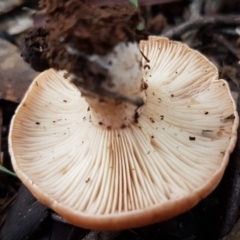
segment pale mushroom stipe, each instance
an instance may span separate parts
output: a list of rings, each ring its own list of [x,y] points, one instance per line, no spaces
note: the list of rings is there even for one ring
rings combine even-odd
[[[239,120],[235,104],[226,81],[218,79],[218,71],[214,65],[198,52],[191,49],[184,44],[159,37],[151,37],[140,42],[119,42],[107,55],[89,54],[88,60],[107,70],[110,81],[103,82],[97,92],[85,89],[81,83],[76,85],[76,76],[70,73],[66,79],[66,71],[47,70],[41,73],[32,83],[12,119],[9,136],[9,146],[13,167],[17,175],[39,201],[48,206],[72,224],[85,228],[101,230],[114,230],[138,227],[166,220],[189,210],[215,189],[222,177],[236,143]]]

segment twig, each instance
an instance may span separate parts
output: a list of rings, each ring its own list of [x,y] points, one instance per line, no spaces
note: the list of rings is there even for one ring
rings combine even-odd
[[[211,15],[215,14],[214,15],[218,13],[222,5],[223,1],[224,0],[205,0],[205,4],[204,11],[206,15]]]
[[[2,212],[4,210],[12,204],[15,200],[17,196],[17,193],[15,193],[1,208]]]
[[[191,14],[191,18],[190,16],[191,19],[195,19],[201,15],[202,5],[203,7],[204,0],[193,0],[189,6],[189,10]]]
[[[226,38],[221,35],[217,34],[213,33],[215,34],[211,34],[211,35],[213,39],[214,40],[221,44],[222,45],[227,49],[239,60],[240,60],[240,51],[231,44]]]
[[[221,28],[222,27],[218,28],[215,30],[216,33],[226,35],[235,36],[239,37],[240,34],[238,32],[238,28],[236,27],[225,27]]]
[[[190,30],[202,27],[210,24],[213,25],[236,25],[240,24],[240,15],[217,15],[213,16],[201,16],[195,19],[192,19],[181,24],[173,28],[162,34],[162,36],[164,36],[171,39],[171,38],[182,35],[184,33]]]
[[[152,19],[151,8],[150,6],[145,6],[145,8],[142,8],[142,12],[144,20],[145,26],[149,26]]]

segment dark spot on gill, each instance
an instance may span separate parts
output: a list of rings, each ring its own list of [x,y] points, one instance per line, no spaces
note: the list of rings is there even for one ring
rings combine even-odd
[[[146,90],[148,88],[148,84],[145,82],[143,82],[141,86],[142,90]]]
[[[63,77],[66,79],[68,79],[70,75],[69,73],[64,73]]]
[[[145,66],[144,64],[144,69],[148,68],[150,70],[151,69],[149,65],[147,63]]]
[[[150,120],[152,123],[156,123],[155,122],[153,118],[150,118]]]
[[[233,114],[232,114],[227,117],[223,119],[225,120],[231,120],[235,119],[235,115]]]
[[[203,133],[208,132],[214,132],[211,130],[202,130]]]
[[[134,122],[137,123],[138,123],[139,113],[137,112],[135,112],[134,117]]]

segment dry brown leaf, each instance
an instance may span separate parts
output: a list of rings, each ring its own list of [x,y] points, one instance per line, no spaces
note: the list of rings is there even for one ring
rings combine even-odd
[[[24,0],[1,0],[0,3],[0,15],[4,15],[3,14],[7,13],[12,10],[16,7],[20,6],[21,5],[26,1]]]
[[[0,39],[0,77],[1,81],[0,82],[0,99],[3,99],[11,101],[19,102],[22,98],[31,82],[35,78],[37,74],[34,70],[32,70],[28,64],[24,62],[19,53],[18,48],[8,42],[4,40]]]

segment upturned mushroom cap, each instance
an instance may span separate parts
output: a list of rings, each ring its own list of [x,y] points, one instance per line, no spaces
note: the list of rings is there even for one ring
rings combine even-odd
[[[63,77],[63,72],[57,72],[51,69],[44,72],[37,77],[30,87],[12,120],[9,139],[10,152],[14,169],[19,177],[39,201],[49,206],[71,223],[85,228],[109,230],[137,227],[169,219],[190,209],[215,189],[222,177],[237,139],[238,115],[227,82],[218,79],[217,69],[202,55],[183,44],[162,38],[152,37],[146,41],[142,41],[140,45],[141,50],[146,57],[143,62],[144,79],[147,83],[147,102],[137,122],[123,129],[105,129],[91,122],[91,112],[85,99],[81,97],[77,88]]]

